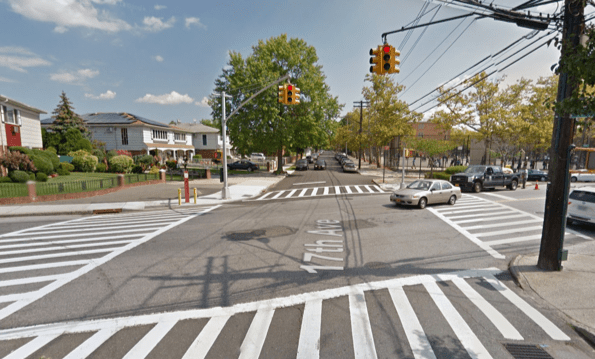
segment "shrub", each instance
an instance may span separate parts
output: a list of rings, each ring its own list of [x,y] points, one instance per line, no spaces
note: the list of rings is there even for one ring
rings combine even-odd
[[[92,154],[98,158],[98,160],[100,163],[103,162],[106,157],[107,154],[106,153],[103,149],[94,149],[92,152]]]
[[[135,163],[136,163],[143,167],[143,169],[148,168],[153,162],[154,161],[153,156],[149,155],[139,155],[141,156],[136,156],[134,157]]]
[[[167,162],[166,160],[166,165],[168,169],[172,170],[177,168],[177,162],[172,160],[168,160]]]
[[[77,156],[73,158],[72,163],[77,171],[86,172],[93,172],[95,169],[98,163],[97,157],[89,154],[85,155],[87,156]]]
[[[9,176],[13,182],[23,183],[27,183],[25,182],[29,181],[29,175],[24,171],[17,170],[9,173]]]
[[[75,167],[71,163],[65,162],[61,162],[59,168],[61,168],[66,171],[70,172],[73,171]]]
[[[78,129],[74,128],[69,128],[66,132],[61,135],[62,139],[61,138],[60,145],[58,151],[61,154],[67,154],[67,153],[79,150],[85,150],[90,153],[92,152],[92,147],[91,143],[88,139],[84,138],[82,134]]]
[[[57,169],[57,173],[61,176],[71,175],[69,174],[71,173],[67,170],[61,167],[60,167]]]
[[[445,172],[449,174],[453,174],[462,172],[469,166],[451,166],[446,169]]]
[[[152,167],[151,168],[149,172],[151,174],[159,174],[160,168],[160,167],[156,165]]]
[[[100,173],[106,172],[107,167],[104,163],[100,163],[98,164],[97,165],[95,171],[98,172],[102,172]]]
[[[44,166],[43,169],[37,168],[39,172],[40,171],[43,172],[49,175],[50,174],[54,172],[55,170],[59,165],[59,160],[58,156],[48,151],[44,151],[35,149],[31,151],[33,151],[33,156],[31,157],[35,164],[36,158],[40,157],[44,159],[51,164],[51,167],[48,172]]]
[[[131,157],[123,155],[113,156],[109,161],[110,169],[111,172],[126,172],[130,169],[133,164],[133,160]]]
[[[82,150],[78,150],[76,151],[72,151],[67,154],[67,155],[72,157],[83,156],[91,155],[91,151]]]
[[[45,156],[38,154],[34,154],[31,158],[38,172],[40,172],[44,173],[48,175],[54,172],[54,168],[51,160],[47,159]]]
[[[34,181],[35,181],[36,177],[36,174],[32,172],[30,172],[29,174],[28,172],[29,180]]]
[[[48,177],[45,173],[41,172],[38,172],[36,175],[36,180],[40,182],[47,182],[48,178]]]
[[[108,151],[106,155],[107,155],[108,161],[113,157],[118,156],[118,154],[115,150],[111,150],[109,151]]]
[[[432,178],[437,179],[449,180],[451,175],[445,172],[434,172]],[[429,178],[429,174],[430,173],[426,174],[426,178]]]
[[[131,169],[131,172],[136,174],[140,174],[144,172],[143,167],[139,165],[133,165]]]
[[[13,180],[9,177],[7,176],[5,177],[0,177],[0,183],[11,183],[12,181]]]
[[[127,156],[132,158],[133,156],[131,152],[127,150],[116,150],[116,152],[118,155],[122,155]]]
[[[10,152],[11,151],[16,151],[22,153],[22,154],[31,155],[33,154],[33,151],[30,149],[19,146],[13,146],[9,147]]]
[[[7,151],[0,159],[0,165],[4,166],[10,171],[22,170],[23,171],[36,171],[36,168],[34,164],[31,160],[28,155],[22,153],[17,151]]]
[[[47,148],[46,151],[47,151],[54,154],[55,155],[57,155],[57,151],[56,148],[55,148],[51,146]]]

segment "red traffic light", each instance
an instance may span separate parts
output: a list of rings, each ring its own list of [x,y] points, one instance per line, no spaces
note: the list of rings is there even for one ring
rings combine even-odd
[[[383,47],[383,51],[386,53],[389,53],[391,49],[390,46],[386,45]]]
[[[287,88],[288,90],[292,90],[293,86],[292,85],[288,85]]]

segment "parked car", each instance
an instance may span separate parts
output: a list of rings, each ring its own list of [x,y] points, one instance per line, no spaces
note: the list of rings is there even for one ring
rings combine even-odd
[[[460,187],[456,187],[447,181],[443,180],[416,180],[410,184],[405,188],[399,189],[393,192],[390,197],[390,201],[395,203],[397,205],[406,205],[417,206],[422,209],[426,207],[427,204],[442,203],[447,203],[453,206],[459,198],[462,196]]]
[[[572,224],[573,222],[590,223],[595,223],[595,187],[580,187],[572,190],[569,195],[569,200],[567,210],[567,224]]]
[[[307,159],[308,163],[313,163],[313,161],[312,156],[308,155],[307,157],[306,155],[306,161]]]
[[[582,182],[590,182],[595,181],[595,173],[591,173],[586,171],[587,170],[581,170],[579,171],[570,173],[570,181],[573,182],[581,181]]]
[[[258,170],[259,166],[256,164],[248,160],[240,160],[235,162],[227,164],[228,169],[231,170],[248,170],[246,171],[251,172],[254,170]]]
[[[504,173],[501,166],[471,165],[463,172],[454,174],[450,177],[450,181],[454,186],[459,187],[464,190],[471,190],[474,192],[478,193],[485,189],[507,186],[508,189],[515,191],[518,186],[519,180],[519,173],[508,174]]]
[[[547,181],[548,179],[548,175],[547,173],[540,170],[538,170],[528,169],[528,173],[527,180],[530,181]]]
[[[346,172],[357,172],[357,168],[355,164],[351,161],[346,161],[348,162],[344,162],[343,167],[343,171]]]
[[[297,161],[295,167],[296,165],[296,170],[308,170],[309,168],[308,161],[305,159],[301,159]]]
[[[321,159],[319,159],[315,162],[314,167],[315,170],[319,169],[324,170],[326,169],[326,161]]]
[[[253,161],[264,161],[266,160],[266,156],[262,153],[253,153],[250,155],[250,159]]]

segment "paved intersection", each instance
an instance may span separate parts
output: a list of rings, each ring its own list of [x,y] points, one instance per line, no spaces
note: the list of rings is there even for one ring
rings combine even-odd
[[[245,201],[264,201],[280,199],[297,199],[327,196],[352,195],[386,194],[387,192],[383,190],[377,185],[348,185],[346,186],[327,186],[323,187],[301,188],[284,190],[272,191],[260,196]]]

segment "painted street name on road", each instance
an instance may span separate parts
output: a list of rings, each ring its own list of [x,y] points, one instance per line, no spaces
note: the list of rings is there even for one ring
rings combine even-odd
[[[318,253],[343,253],[343,239],[322,239],[324,240],[319,240],[314,244],[305,244],[307,252],[304,253],[303,260],[305,262],[311,262],[313,258],[317,258],[329,261],[342,262],[344,258],[317,254]],[[333,220],[316,220],[317,230],[307,231],[307,233],[336,237],[343,237],[343,230],[339,221]],[[309,273],[318,273],[317,270],[343,270],[344,266],[301,265],[300,268],[305,270]]]

